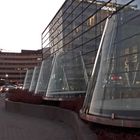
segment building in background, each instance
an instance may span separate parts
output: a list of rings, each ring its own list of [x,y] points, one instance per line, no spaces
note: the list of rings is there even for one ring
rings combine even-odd
[[[5,52],[0,52],[0,79],[4,79],[9,81],[10,82],[18,84],[18,83],[23,84],[23,83],[27,69],[31,69],[35,67],[36,66],[40,65],[40,64],[42,60],[42,50],[22,50],[21,53]]]

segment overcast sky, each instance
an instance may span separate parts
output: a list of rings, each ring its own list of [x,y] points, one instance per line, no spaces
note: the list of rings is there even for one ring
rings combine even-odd
[[[23,49],[33,50],[40,49],[41,47],[41,34],[45,27],[49,24],[51,20],[64,2],[66,0],[0,0],[0,49],[2,49],[2,51],[19,52]]]

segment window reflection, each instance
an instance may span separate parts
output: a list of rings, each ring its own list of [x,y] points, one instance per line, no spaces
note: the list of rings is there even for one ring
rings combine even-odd
[[[95,15],[92,16],[88,19],[87,24],[89,26],[94,26],[95,24]]]

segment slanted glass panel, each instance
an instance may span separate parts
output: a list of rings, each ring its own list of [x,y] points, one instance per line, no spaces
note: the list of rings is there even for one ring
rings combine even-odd
[[[33,69],[28,69],[26,73],[26,74],[24,82],[23,89],[29,89],[30,87],[31,82],[33,74]]]
[[[115,113],[115,118],[139,119],[140,115],[139,110],[140,112],[140,93],[139,95],[140,87],[140,69],[139,65],[140,61],[140,22],[140,1],[136,0],[135,1],[118,12],[109,19],[109,23],[107,28],[100,55],[100,61],[96,83],[94,84],[94,88],[90,91],[92,96],[92,100],[88,100],[90,105],[89,109],[89,113],[95,115],[112,117],[110,116]]]
[[[36,87],[39,75],[40,69],[41,68],[36,66],[34,69],[31,83],[29,90],[30,91],[34,92]]]
[[[74,95],[85,94],[85,91],[92,72],[92,68],[94,64],[95,59],[98,48],[105,23],[105,20],[110,13],[114,12],[113,7],[114,9],[114,4],[115,0],[111,1],[112,0],[98,0],[100,1],[92,0],[70,0],[72,1],[67,0],[64,4],[59,11],[60,15],[59,16],[59,20],[56,15],[48,26],[49,38],[48,40],[51,47],[50,56],[55,56],[55,62],[52,70],[48,88],[47,91],[46,96],[52,96],[50,95],[56,96],[58,93],[58,96],[62,95],[66,95],[70,94],[70,96]],[[55,25],[54,21],[57,21]],[[54,26],[58,24],[58,26]]]
[[[50,58],[43,60],[40,71],[36,87],[35,92],[35,94],[40,94],[44,95],[46,92],[48,85],[49,80],[52,67],[53,60],[52,62],[53,58],[52,57],[48,57]]]
[[[87,78],[86,80],[84,77],[84,69],[85,69],[80,51],[70,51],[72,52],[67,52],[59,54],[56,55],[53,68],[52,71],[49,83],[47,91],[46,96],[53,96],[62,97],[62,95],[67,95],[71,96],[85,93],[86,87]]]

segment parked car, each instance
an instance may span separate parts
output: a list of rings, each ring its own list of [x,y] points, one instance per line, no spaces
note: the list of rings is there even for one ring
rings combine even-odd
[[[22,89],[23,88],[23,84],[18,84],[17,87],[18,89]]]
[[[7,85],[0,86],[0,92],[6,92],[10,90],[8,89],[17,89],[17,86],[16,85],[6,84]]]

